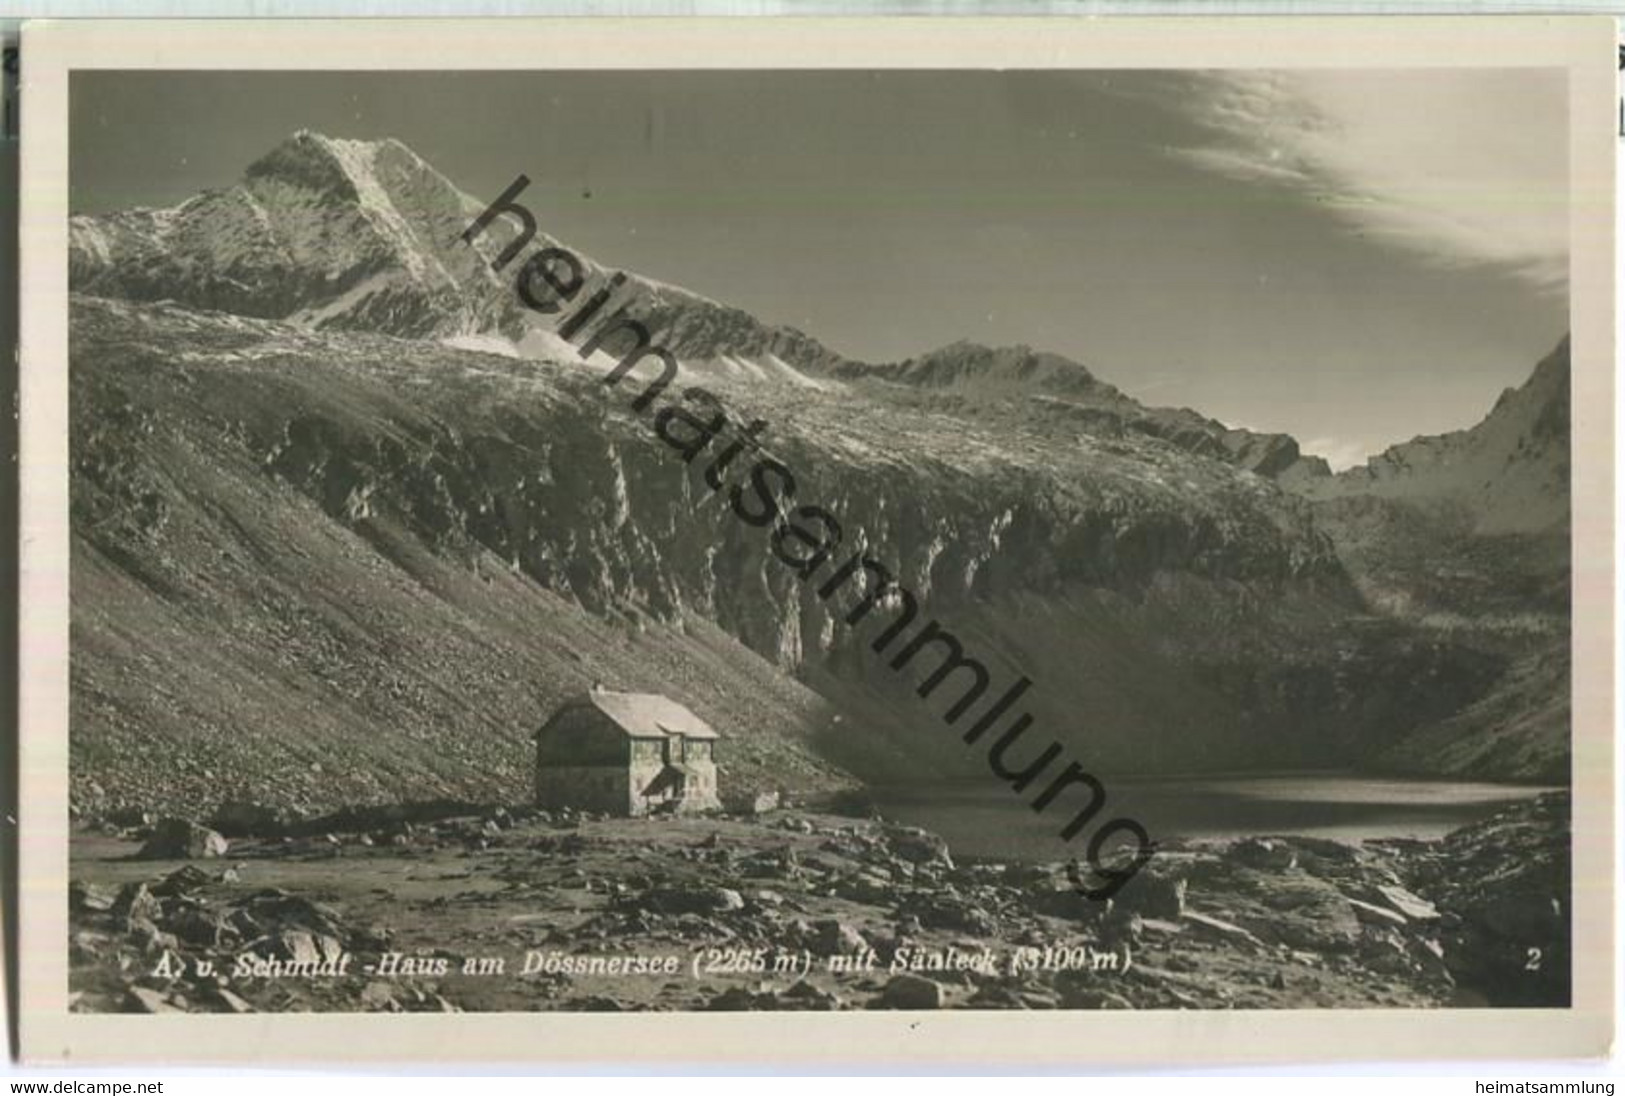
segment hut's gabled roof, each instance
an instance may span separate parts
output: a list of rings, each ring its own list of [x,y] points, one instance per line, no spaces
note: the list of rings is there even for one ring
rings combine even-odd
[[[592,704],[629,737],[661,739],[674,734],[700,739],[716,739],[720,737],[710,726],[680,703],[659,694],[621,692],[595,688],[579,700],[572,701],[567,707]]]

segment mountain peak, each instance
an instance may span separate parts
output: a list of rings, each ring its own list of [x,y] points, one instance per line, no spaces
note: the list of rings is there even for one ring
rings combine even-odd
[[[301,128],[250,164],[238,186],[202,193],[172,208],[75,218],[69,275],[76,291],[138,299],[172,299],[205,308],[320,327],[356,327],[412,337],[512,328],[512,294],[494,280],[481,256],[458,241],[467,220],[464,195],[397,139],[356,140]]]

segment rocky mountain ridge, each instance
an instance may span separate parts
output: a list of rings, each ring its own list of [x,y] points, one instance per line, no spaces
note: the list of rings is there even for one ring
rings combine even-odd
[[[879,365],[845,362],[834,367],[835,376],[854,382],[911,388],[943,396],[943,402],[976,405],[1000,401],[1024,401],[1044,414],[1068,416],[1092,436],[1141,435],[1160,439],[1190,452],[1219,460],[1272,479],[1314,478],[1331,473],[1323,458],[1302,454],[1296,440],[1285,434],[1266,434],[1231,427],[1189,409],[1148,407],[1093,374],[1087,367],[1064,357],[1023,346],[993,348],[963,340],[904,362]]]
[[[1375,764],[1401,772],[1568,781],[1571,728],[1570,360],[1565,338],[1522,385],[1505,391],[1482,421],[1469,428],[1392,447],[1365,465],[1328,477],[1291,482],[1292,489],[1313,501],[1317,525],[1330,535],[1348,572],[1367,603],[1392,617],[1437,634],[1448,634],[1506,664],[1494,688],[1465,709],[1415,734],[1375,759]]]
[[[491,802],[525,786],[529,733],[556,703],[595,680],[668,692],[735,734],[728,778],[738,787],[836,788],[853,780],[931,779],[981,765],[913,694],[923,672],[896,673],[868,649],[879,623],[857,628],[775,556],[768,536],[739,522],[724,499],[567,346],[548,341],[487,265],[507,237],[495,232],[474,251],[452,242],[479,208],[401,145],[342,142],[303,133],[253,166],[242,186],[168,210],[74,219],[73,233],[74,776],[77,801],[122,794],[139,805],[216,800],[252,777],[265,799],[309,808],[428,794]],[[1149,410],[1064,358],[961,344],[891,368],[850,363],[807,337],[670,286],[639,280],[639,294],[667,346],[722,398],[734,423],[764,420],[763,451],[795,471],[803,500],[841,517],[848,549],[872,552],[998,676],[1033,678],[1032,713],[1043,733],[1114,772],[1356,765],[1466,711],[1492,692],[1517,655],[1376,606],[1366,570],[1322,526],[1323,503],[1281,489],[1292,476],[1323,477],[1292,439],[1234,432],[1193,412]]]
[[[1420,437],[1391,447],[1364,464],[1333,475],[1294,482],[1294,490],[1312,499],[1367,497],[1407,501],[1462,511],[1475,531],[1483,533],[1533,533],[1566,528],[1569,520],[1570,480],[1570,344],[1566,335],[1523,385],[1505,390],[1485,417],[1475,426],[1441,435]]]

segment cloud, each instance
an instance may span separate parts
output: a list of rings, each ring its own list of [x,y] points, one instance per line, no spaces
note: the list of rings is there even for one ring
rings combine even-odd
[[[1559,292],[1566,288],[1568,259],[1567,98],[1563,72],[1543,69],[1491,70],[1349,70],[1194,74],[1179,90],[1178,107],[1208,135],[1198,144],[1169,150],[1175,156],[1203,170],[1252,183],[1288,188],[1343,220],[1351,228],[1445,266],[1490,265],[1506,268],[1542,289]]]

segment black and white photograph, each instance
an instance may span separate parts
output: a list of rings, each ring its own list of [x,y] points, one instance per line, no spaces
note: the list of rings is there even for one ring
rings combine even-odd
[[[1574,372],[1610,368],[1575,351],[1570,72],[1559,66],[1375,66],[1356,60],[1321,67],[268,69],[79,68],[67,77],[67,938],[67,1008],[73,1013],[671,1013],[1187,1010],[1567,1010],[1574,1006],[1576,742],[1610,732],[1575,717]]]

